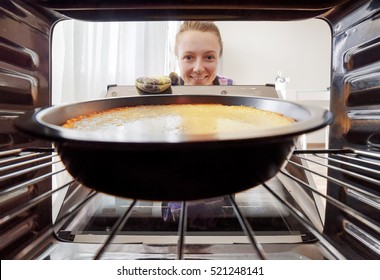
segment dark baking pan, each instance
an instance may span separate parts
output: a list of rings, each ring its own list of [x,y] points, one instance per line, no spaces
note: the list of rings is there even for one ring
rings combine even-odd
[[[276,99],[240,96],[190,95],[161,95],[157,96],[140,96],[104,99],[52,107],[36,109],[16,119],[15,127],[24,132],[39,137],[52,140],[68,171],[75,179],[87,186],[102,192],[124,197],[151,200],[190,200],[213,197],[238,192],[255,186],[271,178],[279,171],[293,151],[297,138],[305,133],[317,130],[331,123],[333,118],[330,112],[318,107],[313,107]],[[217,104],[250,106],[279,113],[297,120],[293,125],[262,130],[258,132],[244,131],[237,133],[226,133],[222,135],[208,135],[167,137],[163,135],[133,135],[118,139],[110,135],[80,131],[60,127],[67,119],[107,109],[127,106],[173,104],[210,104]]]

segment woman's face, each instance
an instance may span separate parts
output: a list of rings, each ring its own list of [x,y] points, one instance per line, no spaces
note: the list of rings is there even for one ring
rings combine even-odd
[[[178,39],[177,46],[177,56],[178,54],[180,72],[185,85],[211,85],[217,74],[220,50],[220,46],[216,35],[210,32],[205,32],[189,30],[182,33]]]

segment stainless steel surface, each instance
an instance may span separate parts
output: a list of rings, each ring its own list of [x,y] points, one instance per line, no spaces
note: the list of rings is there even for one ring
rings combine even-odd
[[[214,87],[206,86],[172,86],[172,93],[185,95],[189,94],[206,95],[227,95],[248,96],[252,96],[272,98],[278,98],[278,94],[275,89],[273,85],[231,85],[229,86],[212,86]],[[105,97],[107,98],[116,97],[135,96],[139,95],[138,91],[137,91],[135,86],[125,85],[109,85]]]

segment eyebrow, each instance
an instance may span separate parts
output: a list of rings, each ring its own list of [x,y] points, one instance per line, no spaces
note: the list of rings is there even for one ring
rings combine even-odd
[[[218,53],[218,52],[214,50],[209,50],[211,51],[207,51],[202,54],[211,54]],[[184,51],[183,54],[193,54],[197,52],[191,51]]]

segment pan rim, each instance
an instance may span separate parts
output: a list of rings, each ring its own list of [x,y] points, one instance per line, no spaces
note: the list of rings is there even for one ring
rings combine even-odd
[[[167,95],[151,95],[105,98],[56,105],[43,108],[38,108],[19,118],[15,122],[16,128],[33,135],[58,141],[98,143],[113,144],[111,143],[130,144],[134,143],[145,144],[173,144],[190,143],[236,141],[248,140],[257,142],[266,141],[269,139],[279,139],[297,136],[320,129],[330,124],[333,120],[333,116],[331,112],[323,108],[317,106],[301,104],[293,101],[264,97],[233,95],[225,96],[219,95],[169,94]],[[288,126],[284,126],[253,131],[226,132],[217,135],[213,134],[191,135],[177,135],[176,137],[160,136],[155,137],[144,135],[137,137],[116,139],[112,136],[106,135],[95,132],[88,132],[75,130],[68,128],[64,128],[59,125],[48,122],[49,115],[57,111],[74,106],[90,106],[93,104],[105,102],[116,103],[121,100],[144,102],[140,100],[154,100],[155,105],[161,105],[160,99],[166,101],[172,99],[176,100],[181,99],[185,104],[187,99],[194,101],[194,99],[216,99],[220,101],[229,100],[248,100],[264,104],[269,102],[281,106],[289,106],[292,108],[298,108],[304,111],[303,115],[308,114],[308,117],[301,119],[295,118],[288,114],[283,115],[296,119],[296,122]],[[268,110],[273,112],[282,113],[275,110]],[[261,105],[257,109],[263,109]]]

